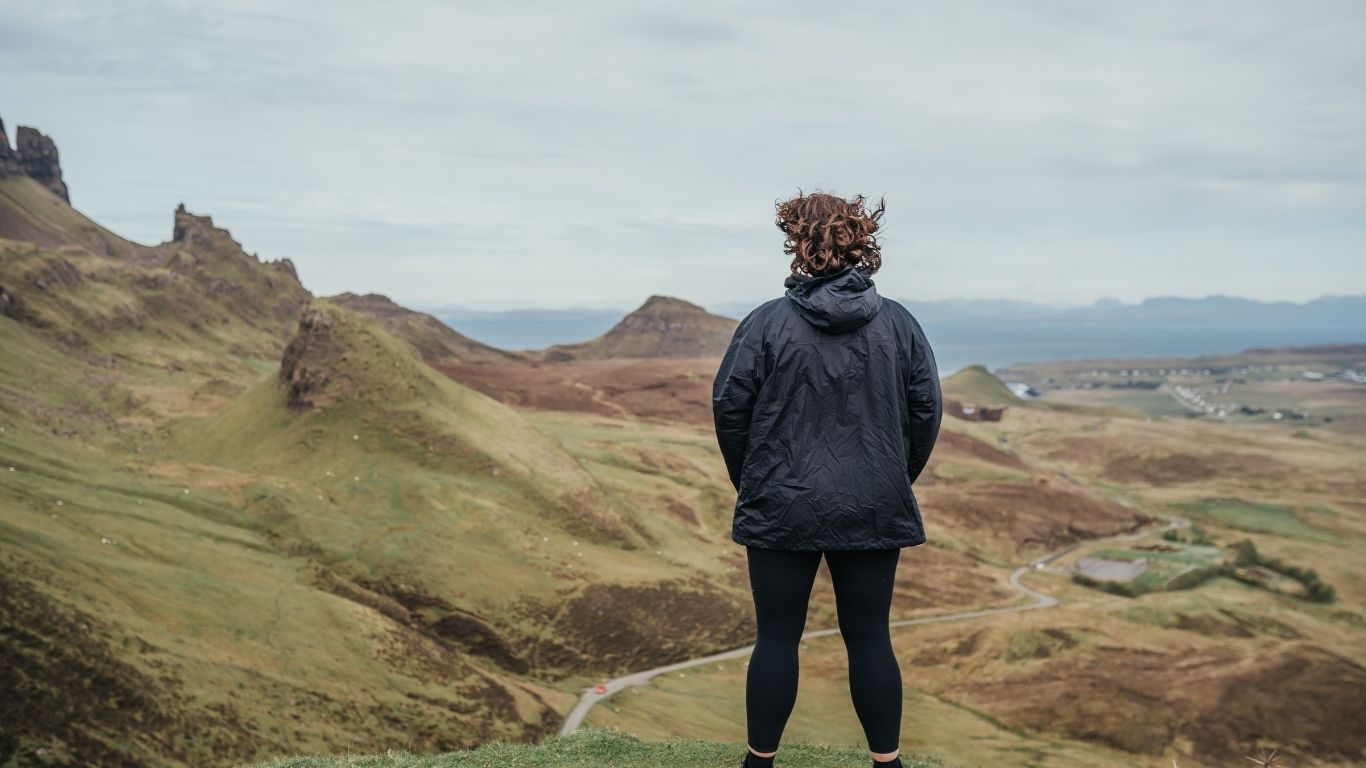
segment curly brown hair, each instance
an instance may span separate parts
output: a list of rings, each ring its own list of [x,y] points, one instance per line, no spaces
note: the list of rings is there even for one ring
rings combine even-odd
[[[881,266],[880,244],[876,236],[885,207],[885,200],[880,198],[875,209],[869,211],[864,205],[867,198],[859,194],[848,200],[818,190],[808,195],[799,191],[796,196],[777,203],[776,226],[785,234],[784,252],[793,256],[791,270],[793,274],[818,275],[837,271],[850,265],[876,272]]]

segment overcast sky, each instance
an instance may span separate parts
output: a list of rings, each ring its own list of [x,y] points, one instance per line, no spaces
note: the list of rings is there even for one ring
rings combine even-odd
[[[377,291],[415,306],[631,308],[653,292],[710,304],[780,296],[788,265],[772,218],[774,201],[804,188],[887,196],[882,292],[905,299],[1008,298],[1065,303],[1211,293],[1294,301],[1366,289],[1366,2],[1340,2],[800,2],[408,2],[0,1],[0,114],[11,137],[21,122],[55,137],[75,207],[124,235],[146,243],[169,239],[174,205],[209,214],[262,259],[292,258],[307,288],[318,294]]]

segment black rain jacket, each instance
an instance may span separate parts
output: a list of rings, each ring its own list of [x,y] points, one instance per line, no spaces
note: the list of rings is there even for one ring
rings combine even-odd
[[[740,321],[713,382],[713,415],[719,447],[738,495],[733,520],[732,541],[754,548],[817,551],[897,548],[925,543],[924,523],[911,486],[924,468],[939,434],[943,400],[934,355],[919,323],[903,305],[878,294],[868,271],[849,266],[838,272],[814,277],[793,275],[785,279],[786,295],[758,306]]]

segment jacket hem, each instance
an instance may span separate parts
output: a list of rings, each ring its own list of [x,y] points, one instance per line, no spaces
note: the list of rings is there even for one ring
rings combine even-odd
[[[917,546],[928,542],[925,536],[913,536],[862,541],[853,543],[846,541],[827,542],[818,539],[803,540],[799,546],[786,545],[780,541],[771,541],[732,532],[731,541],[747,547],[788,551],[853,551],[902,548]]]

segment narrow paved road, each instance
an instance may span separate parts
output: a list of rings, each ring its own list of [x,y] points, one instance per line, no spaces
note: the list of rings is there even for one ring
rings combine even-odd
[[[1176,519],[1156,529],[1147,529],[1125,534],[1082,541],[1061,549],[1018,568],[1010,576],[1009,583],[1017,590],[1034,601],[1016,605],[951,613],[890,622],[890,628],[969,619],[1001,614],[1050,608],[1060,604],[1056,598],[1025,586],[1019,581],[1026,572],[1042,569],[1050,563],[1082,546],[1090,546],[1109,542],[1130,541],[1167,530],[1187,527],[1190,523],[1183,519]],[[702,657],[698,657],[625,675],[606,681],[604,692],[598,693],[595,687],[586,689],[581,698],[564,722],[560,735],[566,735],[576,730],[593,707],[602,700],[628,687],[646,684],[657,675],[721,661],[746,657],[753,651],[754,643],[746,646]],[[840,632],[836,627],[804,632],[802,639],[832,635]]]

